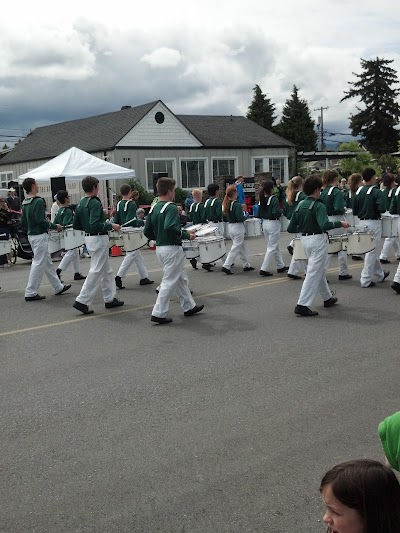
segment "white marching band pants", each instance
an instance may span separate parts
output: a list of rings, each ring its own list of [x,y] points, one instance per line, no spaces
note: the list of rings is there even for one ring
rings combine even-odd
[[[57,275],[48,250],[48,233],[44,233],[39,235],[33,235],[27,236],[32,249],[33,257],[28,283],[25,290],[25,297],[37,296],[39,287],[45,273],[53,288],[55,293],[59,292],[63,289],[63,285],[60,281]]]
[[[332,297],[326,278],[326,271],[325,267],[327,258],[328,246],[328,239],[326,234],[302,236],[301,240],[307,260],[307,274],[302,286],[299,298],[297,304],[303,306],[310,307],[313,302],[318,291],[324,302],[328,300]]]
[[[148,278],[148,273],[140,250],[136,250],[134,251],[126,252],[126,255],[123,260],[121,264],[117,273],[117,276],[124,278],[126,274],[133,262],[135,262],[139,275],[140,279]]]
[[[262,223],[263,231],[267,247],[266,252],[261,268],[264,271],[268,271],[269,264],[272,258],[275,261],[277,269],[283,268],[285,266],[279,247],[279,242],[281,225],[280,220],[270,220],[264,219]]]
[[[360,281],[361,287],[367,287],[372,282],[381,282],[384,278],[384,273],[379,258],[379,254],[381,243],[381,239],[382,225],[381,220],[362,220],[360,223],[374,233],[375,247],[370,253],[365,254],[364,265],[361,275]]]
[[[230,269],[235,260],[238,255],[241,260],[244,267],[249,267],[250,265],[248,257],[247,248],[245,242],[245,230],[244,223],[229,223],[228,228],[230,237],[232,241],[232,245],[229,253],[226,258],[223,266],[228,269]]]
[[[74,274],[76,274],[80,273],[80,267],[79,248],[74,248],[76,249],[68,250],[66,253],[63,257],[60,263],[58,268],[64,271],[72,263]]]
[[[348,275],[347,255],[346,251],[341,251],[337,253],[338,260],[339,272],[339,276]],[[332,230],[329,230],[328,234],[332,236],[337,235],[342,235],[344,232],[343,228],[336,228]],[[343,214],[342,216],[338,215],[328,217],[330,222],[345,220]],[[326,271],[330,266],[332,256],[337,254],[327,254]]]

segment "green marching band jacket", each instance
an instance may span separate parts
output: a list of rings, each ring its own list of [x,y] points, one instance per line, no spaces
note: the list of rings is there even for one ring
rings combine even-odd
[[[159,201],[158,203],[153,205],[147,216],[144,231],[144,235],[150,240],[156,240],[156,246],[178,246],[182,245],[182,239],[189,240],[190,238],[189,232],[181,228],[177,206],[174,202]]]
[[[201,202],[197,203],[192,203],[189,210],[189,217],[192,223],[195,224],[205,223],[206,221],[204,204]]]
[[[230,202],[228,213],[224,213],[223,217],[225,222],[232,223],[241,223],[245,221],[246,217],[242,209],[242,207],[240,203],[236,200],[232,202]]]
[[[290,233],[317,234],[321,234],[329,230],[336,228],[341,227],[341,222],[339,221],[330,222],[328,218],[326,208],[322,201],[323,200],[308,197],[299,203],[289,223],[287,231]]]
[[[345,214],[345,202],[342,191],[338,187],[334,186],[327,186],[321,193],[320,198],[326,207],[328,216],[341,215]]]
[[[211,197],[206,200],[204,205],[205,213],[205,219],[209,222],[220,222],[223,220],[222,213],[222,203],[220,198],[216,197]]]
[[[256,218],[268,220],[277,220],[281,218],[282,211],[279,207],[279,202],[276,196],[271,195],[266,202],[265,208],[262,208],[260,203]]]
[[[46,218],[45,205],[43,198],[37,196],[25,198],[22,204],[22,215],[21,222],[22,226],[26,231],[28,235],[40,235],[48,232],[49,229],[55,229],[56,227],[54,223],[52,223]]]
[[[105,235],[112,230],[112,224],[107,222],[106,221],[106,216],[103,210],[103,207],[99,198],[94,196],[92,197],[85,196],[80,201],[75,212],[73,224],[74,229],[82,230],[89,235]]]

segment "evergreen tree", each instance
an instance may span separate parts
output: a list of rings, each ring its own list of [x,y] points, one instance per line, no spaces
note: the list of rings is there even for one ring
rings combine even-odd
[[[298,89],[295,84],[289,99],[287,99],[283,108],[282,117],[276,129],[278,134],[295,144],[298,151],[314,151],[316,148],[317,135],[315,131],[315,123],[311,116],[307,101],[298,97]]]
[[[345,95],[341,101],[355,97],[359,97],[360,101],[364,104],[364,110],[357,107],[358,113],[350,116],[350,125],[353,135],[361,135],[366,146],[371,153],[380,154],[396,151],[399,134],[395,127],[400,121],[400,107],[396,100],[399,94],[400,90],[392,87],[399,82],[395,70],[388,66],[394,61],[378,58],[374,60],[361,60],[362,74],[353,73],[358,80],[354,82],[348,82],[352,87],[349,91],[345,91]]]
[[[259,125],[269,130],[273,130],[273,124],[276,118],[275,111],[275,106],[267,96],[263,94],[259,85],[255,85],[253,89],[254,93],[253,100],[251,104],[248,109],[246,116],[248,119],[253,121]]]

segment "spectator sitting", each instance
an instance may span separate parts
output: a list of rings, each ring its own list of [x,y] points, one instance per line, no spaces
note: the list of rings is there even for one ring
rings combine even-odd
[[[178,205],[178,214],[180,221],[181,227],[183,227],[188,223],[189,219],[182,207],[181,205]]]
[[[136,216],[139,222],[140,221],[145,221],[145,210],[142,208],[138,208],[136,212]]]

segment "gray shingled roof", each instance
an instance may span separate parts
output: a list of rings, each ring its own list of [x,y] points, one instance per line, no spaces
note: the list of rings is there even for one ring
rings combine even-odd
[[[156,101],[147,104],[118,111],[37,128],[0,161],[2,165],[19,162],[46,159],[52,158],[74,146],[90,153],[105,150],[111,150],[157,103]],[[292,143],[259,126],[245,117],[188,115],[175,115],[205,147],[216,148],[246,148],[269,147],[283,147],[294,146]]]
[[[273,133],[258,125],[254,122],[242,116],[213,116],[191,115],[175,115],[206,147],[213,148],[246,148],[269,147],[292,147],[294,144]]]

